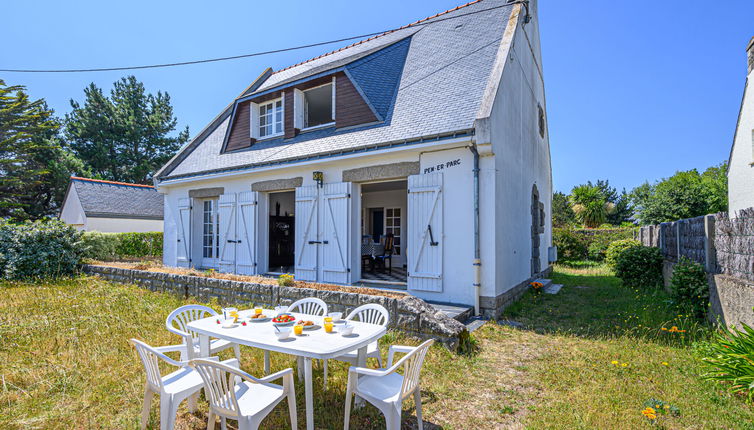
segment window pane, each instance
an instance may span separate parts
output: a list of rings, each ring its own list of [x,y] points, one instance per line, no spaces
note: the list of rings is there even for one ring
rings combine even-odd
[[[306,108],[305,127],[311,127],[329,123],[334,121],[332,114],[332,84],[328,84],[323,86],[313,89],[304,92],[304,96]]]
[[[400,220],[401,221],[400,217],[396,217],[395,219],[395,223],[394,225],[396,226],[400,226],[401,224]]]

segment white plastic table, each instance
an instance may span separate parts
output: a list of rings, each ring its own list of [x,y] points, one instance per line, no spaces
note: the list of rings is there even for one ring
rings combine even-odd
[[[381,337],[386,333],[386,326],[355,321],[349,321],[354,327],[353,335],[346,337],[337,332],[327,333],[322,329],[304,331],[304,336],[297,336],[291,332],[291,338],[282,341],[277,338],[271,321],[259,323],[249,322],[245,326],[238,324],[233,328],[223,328],[217,321],[217,315],[188,323],[187,328],[199,334],[201,358],[209,356],[209,337],[227,340],[235,343],[265,350],[283,353],[303,358],[304,364],[304,375],[307,430],[314,430],[313,410],[312,359],[332,359],[354,350],[358,350],[358,366],[362,367],[366,366],[366,356],[367,346]],[[311,320],[320,325],[322,317],[293,313],[297,320]],[[250,315],[253,310],[239,311],[240,318]],[[263,314],[274,317],[275,311],[265,309]],[[265,361],[265,372],[269,374],[269,363]]]

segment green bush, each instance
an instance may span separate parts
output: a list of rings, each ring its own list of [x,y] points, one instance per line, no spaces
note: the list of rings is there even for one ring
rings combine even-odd
[[[610,268],[615,269],[617,261],[618,256],[625,250],[630,248],[642,246],[638,240],[630,239],[624,239],[611,242],[607,249],[606,254],[605,260],[607,264]]]
[[[568,261],[583,260],[587,258],[587,246],[583,236],[570,229],[553,229],[553,245],[557,247],[558,251],[558,259],[561,261]]]
[[[685,257],[681,257],[679,262],[674,267],[671,282],[671,292],[673,297],[680,307],[687,311],[692,313],[696,318],[704,318],[707,313],[709,302],[709,287],[705,271],[703,266]]]
[[[626,249],[618,256],[615,270],[616,276],[622,280],[623,284],[630,287],[654,288],[661,286],[663,282],[662,271],[663,257],[659,248],[640,246]]]
[[[144,233],[118,233],[118,239],[119,239],[116,253],[120,256],[135,257],[144,257],[161,256],[163,249],[163,232],[146,232]]]
[[[83,257],[92,259],[105,261],[117,259],[118,255],[117,251],[119,243],[119,235],[115,233],[89,232],[85,232],[82,239]]]
[[[0,221],[0,278],[10,280],[32,278],[48,278],[72,275],[77,272],[82,250],[81,243],[81,233],[74,228],[58,220],[41,220],[16,224]]]
[[[700,345],[700,351],[703,356],[702,360],[709,372],[702,376],[706,379],[713,380],[727,383],[730,390],[747,396],[750,403],[754,398],[754,349],[754,329],[742,323],[742,329],[722,327],[709,342]]]

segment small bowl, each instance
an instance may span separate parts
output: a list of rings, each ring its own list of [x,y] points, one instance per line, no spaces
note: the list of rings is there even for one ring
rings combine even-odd
[[[292,331],[292,327],[277,327],[275,331],[275,334],[279,340],[283,340],[289,338]]]
[[[349,324],[342,326],[339,330],[340,333],[344,336],[348,336],[352,334],[354,330],[354,326]]]
[[[341,320],[343,313],[341,312],[332,312],[327,315],[327,316],[331,317],[333,322],[336,322]]]

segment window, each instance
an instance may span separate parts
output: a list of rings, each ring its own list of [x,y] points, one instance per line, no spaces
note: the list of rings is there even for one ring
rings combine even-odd
[[[218,228],[219,217],[217,213],[216,206],[217,204],[215,200],[205,200],[203,203],[203,223],[202,236],[203,240],[202,255],[204,259],[216,259],[219,253]]]
[[[334,87],[332,83],[326,84],[303,92],[304,104],[304,128],[308,128],[333,123],[334,121]]]
[[[259,105],[259,137],[262,138],[274,136],[282,134],[284,129],[283,120],[284,122],[284,111],[282,98],[273,101]]]
[[[388,234],[392,233],[394,236],[394,255],[401,255],[401,208],[386,208],[385,213],[385,233]]]

